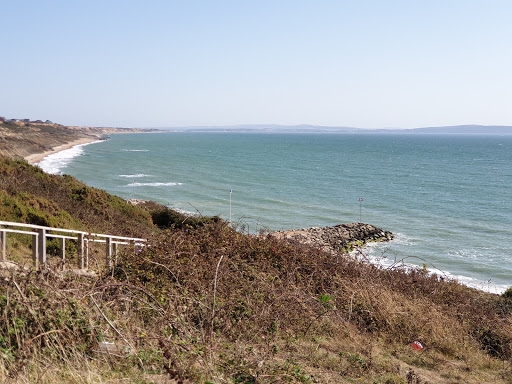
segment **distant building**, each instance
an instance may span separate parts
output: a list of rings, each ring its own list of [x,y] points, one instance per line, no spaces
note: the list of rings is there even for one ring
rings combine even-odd
[[[40,124],[44,122],[41,120],[37,120],[33,121],[33,123],[37,123]]]
[[[47,120],[46,119],[45,124],[53,124],[53,122],[49,120]]]
[[[30,121],[30,119],[21,119],[20,121],[25,123],[29,123]]]

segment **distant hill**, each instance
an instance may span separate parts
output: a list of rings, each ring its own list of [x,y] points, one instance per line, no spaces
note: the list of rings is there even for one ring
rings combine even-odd
[[[493,126],[471,125],[461,125],[457,126],[430,127],[422,128],[418,128],[412,129],[407,131],[414,133],[449,134],[512,134],[512,126]]]

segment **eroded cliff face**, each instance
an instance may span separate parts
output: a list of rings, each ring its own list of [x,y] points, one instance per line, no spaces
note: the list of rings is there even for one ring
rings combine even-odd
[[[55,124],[43,124],[10,122],[0,122],[0,155],[12,158],[24,158],[30,154],[46,152],[57,146],[83,138],[91,135],[77,130],[72,130],[67,127]]]
[[[155,129],[110,128],[98,127],[73,127],[50,123],[23,122],[8,120],[0,118],[0,156],[4,156],[10,158],[26,158],[31,155],[42,154],[53,150],[57,147],[82,140],[93,141],[104,135],[119,133],[135,133],[162,132]]]
[[[369,224],[361,223],[352,223],[350,224],[342,224],[331,227],[327,227],[319,228],[317,227],[294,230],[274,232],[270,235],[278,238],[296,241],[316,247],[328,252],[338,252],[349,251],[355,247],[363,245],[368,242],[381,241],[389,241],[393,239],[393,234],[390,232]]]

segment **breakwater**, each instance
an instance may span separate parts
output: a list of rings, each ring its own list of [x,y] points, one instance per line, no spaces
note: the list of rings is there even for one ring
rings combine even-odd
[[[355,247],[364,245],[368,242],[379,241],[391,241],[394,237],[392,233],[372,225],[363,223],[352,223],[320,228],[319,227],[307,228],[296,230],[280,231],[274,232],[270,235],[277,238],[295,241],[316,247],[327,252],[346,252],[351,250]]]

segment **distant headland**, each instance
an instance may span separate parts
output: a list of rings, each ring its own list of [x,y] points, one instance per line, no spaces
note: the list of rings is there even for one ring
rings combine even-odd
[[[45,157],[49,155],[72,147],[76,145],[93,142],[106,137],[106,135],[117,133],[128,133],[157,132],[160,130],[152,129],[145,129],[102,127],[85,127],[67,126],[56,123],[49,120],[11,119],[0,117],[0,155],[15,158],[23,158],[30,163],[35,163],[40,161]]]

